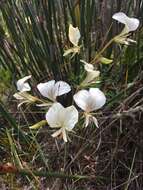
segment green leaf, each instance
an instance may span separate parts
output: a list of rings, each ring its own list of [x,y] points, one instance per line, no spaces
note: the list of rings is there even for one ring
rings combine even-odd
[[[31,129],[38,129],[42,127],[47,124],[47,121],[45,120],[43,120],[29,127]]]
[[[100,57],[99,60],[102,64],[110,64],[114,61],[113,60],[103,57]]]

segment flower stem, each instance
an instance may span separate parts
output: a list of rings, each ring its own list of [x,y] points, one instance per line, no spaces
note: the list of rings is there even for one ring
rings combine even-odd
[[[51,177],[57,178],[61,178],[65,179],[63,178],[78,180],[84,179],[88,179],[93,178],[93,176],[89,177],[91,176],[75,175],[69,175],[62,172],[58,173],[58,172],[37,171],[31,171],[23,169],[12,169],[14,170],[10,170],[4,171],[5,170],[0,171],[0,175],[4,175],[9,173],[14,174],[24,175],[25,177],[25,175],[28,176],[34,176],[32,175],[42,177],[52,178]]]
[[[108,46],[110,46],[112,42],[113,42],[115,37],[111,39],[103,48],[103,49],[100,50],[102,51],[99,51],[90,63],[90,64],[94,63],[96,59],[100,57],[102,53],[106,50]]]

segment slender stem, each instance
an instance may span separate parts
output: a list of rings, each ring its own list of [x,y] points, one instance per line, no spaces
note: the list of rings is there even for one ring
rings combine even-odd
[[[101,55],[107,48],[107,47],[111,45],[111,44],[114,40],[114,38],[112,38],[103,48],[102,50],[101,48],[101,52],[100,50],[98,54],[97,52],[97,54],[94,58],[90,63],[90,64],[94,63],[97,58],[101,56]]]
[[[4,175],[9,173],[13,174],[17,174],[29,176],[35,175],[36,176],[43,177],[52,178],[50,177],[59,178],[64,178],[77,180],[84,179],[89,179],[93,178],[93,176],[89,176],[75,175],[69,175],[61,172],[61,173],[56,172],[52,172],[36,171],[30,171],[23,169],[14,169],[12,170],[4,170],[0,171],[0,175]]]

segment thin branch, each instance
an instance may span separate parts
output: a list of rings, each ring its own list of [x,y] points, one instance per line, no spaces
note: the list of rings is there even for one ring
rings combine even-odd
[[[56,178],[71,179],[75,180],[88,179],[86,180],[93,178],[93,176],[88,176],[78,175],[74,175],[66,174],[62,172],[57,172],[41,171],[31,171],[24,169],[18,169],[14,166],[10,164],[4,164],[6,165],[1,165],[0,168],[0,175],[10,174],[14,174],[27,176],[31,176],[35,175],[33,176],[45,177],[49,178],[53,177]]]

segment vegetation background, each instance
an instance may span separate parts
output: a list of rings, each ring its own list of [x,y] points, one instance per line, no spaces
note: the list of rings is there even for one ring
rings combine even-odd
[[[143,14],[143,0],[32,0],[1,0],[0,3],[0,158],[1,162],[0,169],[0,189],[16,190],[25,189],[41,189],[89,190],[113,190],[117,189],[130,190],[143,190],[143,132],[142,128],[143,122],[143,56],[143,32],[142,28]],[[65,145],[59,140],[55,140],[51,137],[51,133],[46,126],[35,132],[29,130],[29,126],[35,123],[43,118],[44,112],[33,107],[23,107],[17,111],[17,105],[12,95],[16,92],[15,85],[16,80],[26,75],[32,74],[32,85],[34,85],[34,92],[36,95],[36,84],[42,81],[47,81],[53,79],[59,80],[60,79],[64,80],[75,86],[79,84],[81,65],[80,60],[81,58],[89,62],[94,58],[95,52],[100,50],[113,36],[121,31],[122,26],[120,26],[112,20],[112,14],[121,11],[140,20],[140,28],[132,37],[137,40],[137,44],[125,47],[113,44],[104,53],[104,57],[113,58],[113,63],[110,65],[97,65],[101,72],[100,84],[96,85],[100,87],[105,93],[108,101],[103,110],[99,112],[98,118],[100,125],[99,129],[92,127],[85,129],[78,129],[77,133],[71,136],[72,142]],[[68,38],[68,28],[70,23],[80,28],[81,36],[81,41],[85,50],[80,54],[71,59],[63,57],[64,49],[70,46]],[[66,106],[70,103],[66,101]]]

